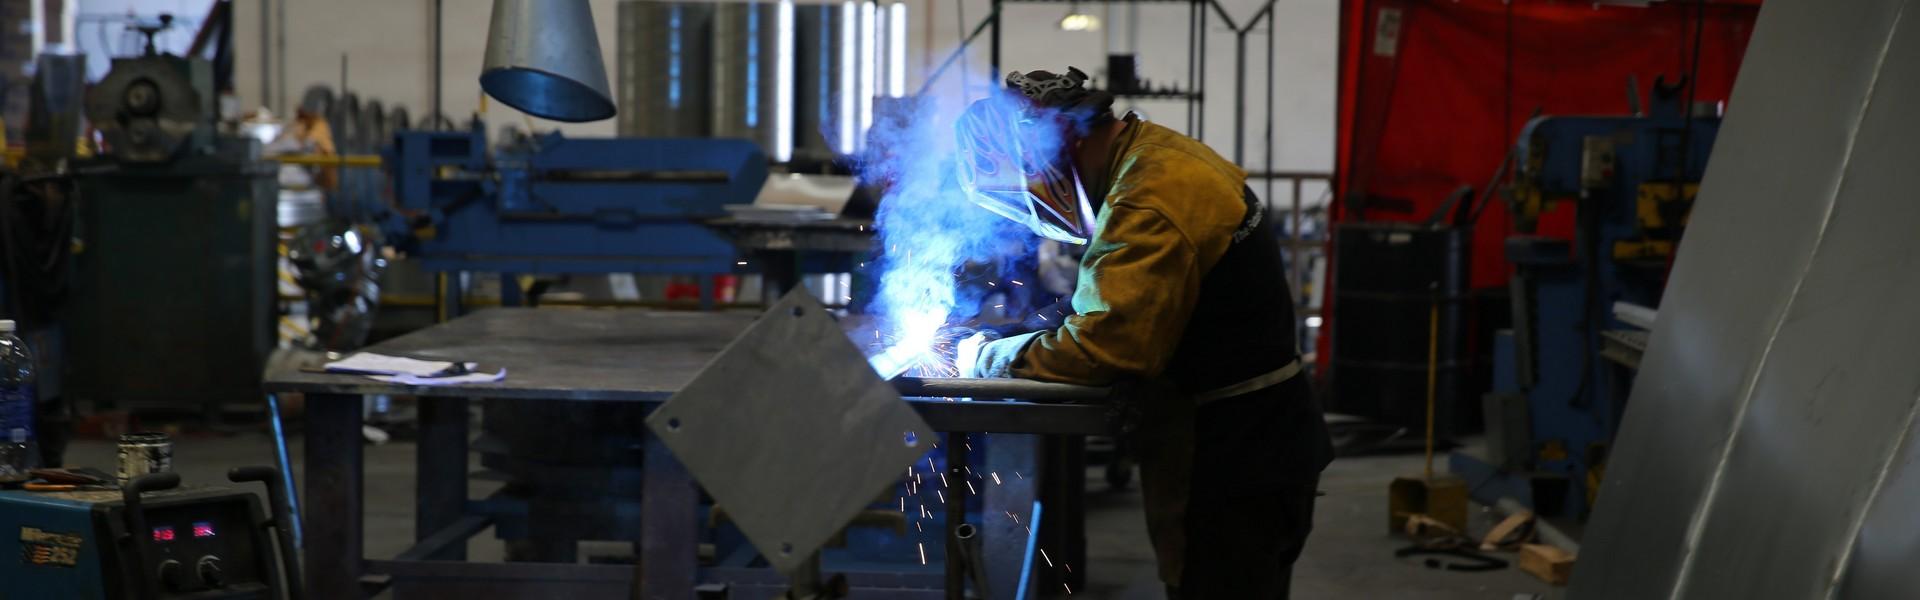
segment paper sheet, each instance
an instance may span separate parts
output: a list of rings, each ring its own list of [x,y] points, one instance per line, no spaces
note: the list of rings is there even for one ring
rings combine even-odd
[[[403,375],[426,376],[445,372],[455,367],[455,363],[446,361],[432,361],[364,352],[360,352],[338,361],[328,363],[325,367],[327,371],[332,372],[371,375]]]
[[[489,383],[503,380],[507,371],[503,368],[494,373],[470,373],[458,375],[439,377],[430,377],[410,375],[370,376],[370,378],[380,381],[408,385],[435,386],[475,383]]]

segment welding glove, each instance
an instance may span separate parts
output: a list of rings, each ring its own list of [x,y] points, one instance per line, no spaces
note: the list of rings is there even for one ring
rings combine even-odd
[[[962,345],[979,338],[977,358],[971,361],[966,361],[962,358],[967,349],[961,348],[956,357],[964,369],[963,376],[981,378],[1001,378],[1010,377],[1012,366],[1027,346],[1041,332],[1031,332],[1015,336],[999,339],[988,339],[984,334],[978,334],[963,341]]]

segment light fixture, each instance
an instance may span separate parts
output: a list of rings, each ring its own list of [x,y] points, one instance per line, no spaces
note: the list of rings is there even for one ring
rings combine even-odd
[[[1100,27],[1100,22],[1098,18],[1089,13],[1084,13],[1079,10],[1077,1],[1070,3],[1069,12],[1059,21],[1059,28],[1063,31],[1078,32],[1097,31]]]

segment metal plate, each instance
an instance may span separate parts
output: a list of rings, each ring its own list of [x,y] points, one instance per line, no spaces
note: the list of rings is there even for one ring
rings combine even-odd
[[[1634,391],[1574,578],[1570,598],[1904,597],[1911,594],[1913,543],[1920,531],[1909,508],[1920,499],[1920,468],[1908,457],[1920,375],[1910,366],[1920,347],[1920,318],[1910,307],[1920,293],[1920,241],[1911,232],[1920,215],[1910,193],[1920,182],[1910,160],[1920,149],[1920,121],[1907,108],[1920,98],[1920,42],[1905,0],[1871,0],[1838,12],[1812,0],[1778,0],[1764,5]]]
[[[935,433],[892,387],[880,379],[825,309],[800,288],[777,303],[646,421],[777,570],[789,573],[904,473],[907,467],[930,449]]]

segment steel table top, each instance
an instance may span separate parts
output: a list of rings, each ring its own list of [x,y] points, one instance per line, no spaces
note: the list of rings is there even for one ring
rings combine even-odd
[[[490,308],[369,346],[363,351],[432,360],[478,362],[483,370],[506,368],[507,376],[500,382],[439,386],[390,384],[355,375],[315,372],[326,360],[317,353],[277,352],[264,371],[263,387],[266,391],[332,395],[400,395],[461,398],[507,398],[564,401],[622,401],[665,402],[760,315],[757,311],[661,311],[632,309],[526,308]],[[1056,434],[1107,434],[1111,429],[1112,412],[1103,405],[1018,402],[959,402],[940,399],[910,400],[934,428],[944,431]],[[980,389],[1016,392],[1032,387],[1040,399],[1087,398],[1087,393],[1060,393],[1071,386],[1016,380],[985,382],[957,380],[945,385],[905,377],[895,385],[908,394],[946,395]]]

